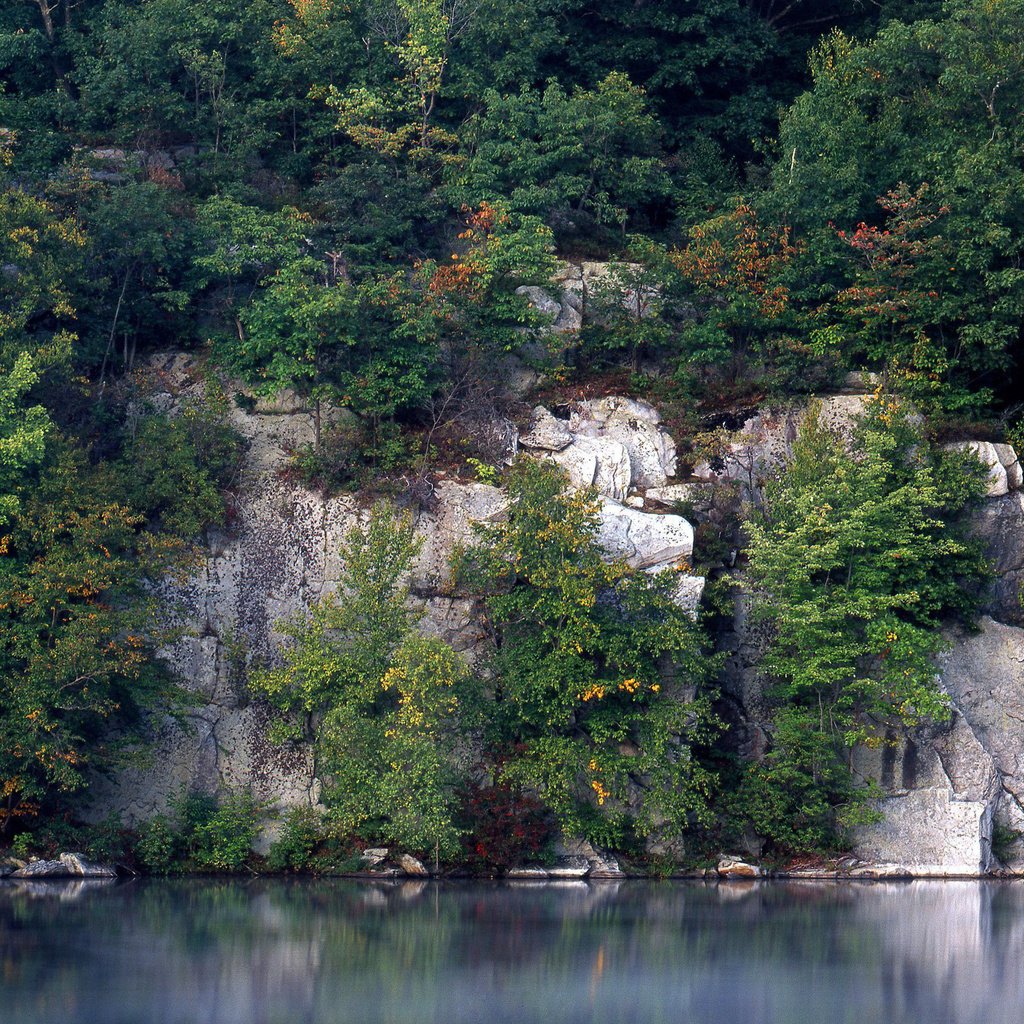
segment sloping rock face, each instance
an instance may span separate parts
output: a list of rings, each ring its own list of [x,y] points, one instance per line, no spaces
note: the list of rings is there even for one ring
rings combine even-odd
[[[316,803],[320,791],[309,750],[301,745],[275,745],[266,740],[271,710],[247,691],[246,674],[252,665],[275,663],[283,638],[276,627],[284,618],[305,616],[313,603],[336,591],[344,568],[338,551],[347,534],[368,515],[350,495],[326,500],[282,478],[289,452],[314,438],[311,417],[286,403],[275,404],[286,411],[247,413],[235,408],[229,416],[248,444],[231,531],[212,533],[203,565],[186,581],[167,584],[164,595],[189,634],[163,652],[172,671],[199,699],[180,722],[168,718],[156,724],[155,742],[143,762],[112,780],[98,778],[92,786],[94,817],[117,811],[131,824],[165,811],[168,800],[184,790],[212,793],[249,788],[256,799],[281,808]],[[443,637],[471,657],[483,635],[470,602],[440,594],[448,575],[448,563],[456,544],[472,538],[472,522],[500,515],[505,505],[499,490],[478,484],[441,483],[438,511],[417,523],[424,542],[410,581],[424,613],[423,631]],[[170,409],[187,398],[201,395],[200,373],[189,357],[178,355],[157,362],[163,391],[155,396],[158,404]]]
[[[859,769],[865,777],[877,780],[887,795],[879,804],[884,821],[858,830],[854,852],[862,859],[902,864],[918,875],[978,874],[997,869],[1024,874],[1024,727],[1024,621],[1021,586],[1024,581],[1024,495],[1018,490],[1003,491],[1008,481],[1019,487],[1012,469],[1017,459],[1012,447],[975,443],[970,447],[990,468],[990,497],[976,515],[975,526],[995,573],[986,610],[977,633],[950,636],[950,649],[939,659],[940,681],[950,698],[952,714],[949,726],[915,731],[912,735],[892,736],[877,756],[859,755]],[[1000,463],[990,462],[991,450],[999,447]],[[995,464],[1002,472],[993,476]]]
[[[922,876],[979,875],[996,869],[1024,873],[1024,844],[1013,836],[1024,829],[1024,796],[1019,779],[1024,770],[1024,615],[1020,601],[1024,582],[1024,502],[1017,456],[1011,446],[969,441],[963,445],[988,468],[988,498],[977,512],[974,526],[995,572],[979,633],[950,636],[950,648],[940,661],[940,682],[951,698],[950,722],[907,732],[892,731],[878,751],[856,751],[853,769],[864,780],[874,780],[885,794],[878,804],[881,821],[855,831],[853,854],[876,867]],[[737,593],[732,623],[722,640],[727,656],[721,685],[733,725],[731,734],[739,755],[757,759],[770,743],[770,713],[759,666],[769,639],[765,626],[750,622],[748,594]],[[694,475],[715,487],[729,481],[739,484],[747,495],[755,495],[765,477],[785,463],[807,408],[760,411],[746,420],[718,461],[696,466]],[[818,412],[822,422],[846,435],[870,396],[856,393],[822,397]],[[692,501],[692,484],[648,489],[648,499]]]
[[[974,520],[974,532],[982,540],[986,555],[995,573],[989,593],[986,609],[993,618],[1012,625],[1024,626],[1024,604],[1021,599],[1024,594],[1024,491],[1016,490],[1005,495],[986,502]]]
[[[952,716],[948,727],[917,731],[912,737],[892,735],[879,753],[859,755],[858,771],[877,780],[888,794],[879,805],[885,820],[859,831],[855,851],[862,859],[901,863],[920,875],[978,874],[1001,867],[1017,872],[1024,871],[1024,849],[1011,835],[1024,829],[1024,630],[983,617],[978,634],[958,636],[940,660],[941,682],[951,699]],[[997,827],[1003,829],[1004,842],[993,852],[993,834]]]

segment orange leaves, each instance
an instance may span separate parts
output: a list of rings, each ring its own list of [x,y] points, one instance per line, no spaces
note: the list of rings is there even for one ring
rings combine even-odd
[[[761,316],[770,319],[780,315],[788,304],[789,290],[777,280],[779,273],[800,250],[790,241],[790,228],[765,228],[760,225],[752,207],[741,201],[733,211],[693,227],[686,249],[674,251],[670,257],[681,274],[694,285],[707,290],[754,298]]]

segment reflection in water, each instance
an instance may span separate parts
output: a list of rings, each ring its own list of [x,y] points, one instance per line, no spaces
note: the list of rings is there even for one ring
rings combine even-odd
[[[1018,1024],[1024,1016],[1024,885],[1010,882],[812,883],[705,884],[628,882],[589,885],[377,883],[259,880],[248,883],[179,881],[98,885],[0,885],[0,1021],[22,1024],[364,1024],[526,1024],[530,1022],[676,1024]]]

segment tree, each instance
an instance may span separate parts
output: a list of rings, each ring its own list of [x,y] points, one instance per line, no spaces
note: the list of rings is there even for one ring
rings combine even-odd
[[[964,407],[964,393],[986,385],[1012,395],[1016,378],[1005,373],[1013,361],[1024,304],[1024,277],[1019,270],[1024,222],[1017,197],[1024,186],[1020,120],[1014,115],[1024,101],[1024,5],[1018,0],[956,0],[945,5],[942,20],[889,24],[873,39],[862,43],[836,32],[810,55],[814,86],[797,100],[782,119],[772,192],[762,207],[788,222],[808,249],[800,272],[822,298],[862,284],[864,263],[851,257],[849,245],[861,225],[875,226],[877,196],[887,205],[903,189],[916,198],[916,210],[890,210],[890,243],[923,243],[912,288],[929,301],[918,303],[917,321],[926,336],[930,354],[918,368],[927,381],[930,361],[955,406]],[[925,224],[920,216],[934,217],[941,210],[941,219]],[[927,202],[923,202],[921,183],[928,183]]]
[[[45,409],[38,405],[25,407],[24,396],[39,377],[32,369],[32,361],[26,352],[16,358],[12,367],[0,379],[0,529],[11,523],[21,505],[17,494],[22,488],[26,472],[41,463],[45,454],[46,437],[51,425]]]
[[[117,489],[107,470],[91,468],[83,455],[63,439],[55,438],[37,481],[23,482],[16,495],[21,508],[0,542],[0,831],[7,832],[17,819],[29,819],[42,808],[53,811],[68,794],[84,789],[90,772],[110,769],[145,733],[145,710],[173,711],[181,696],[154,655],[167,633],[160,628],[152,595],[152,582],[181,555],[181,545],[175,538],[141,534],[142,517],[111,497]]]
[[[620,72],[612,72],[590,90],[578,86],[570,93],[552,80],[542,92],[524,88],[519,94],[502,95],[490,90],[484,96],[485,109],[472,126],[471,157],[453,175],[453,193],[465,203],[504,198],[512,209],[536,214],[547,220],[590,217],[599,225],[613,224],[623,227],[647,205],[665,197],[669,182],[661,165],[660,128],[648,108],[644,92]]]
[[[323,797],[341,831],[448,856],[457,853],[459,832],[455,824],[455,788],[461,773],[456,749],[463,729],[461,719],[469,694],[469,672],[459,657],[443,641],[415,634],[416,615],[409,609],[406,576],[417,545],[410,520],[377,506],[366,528],[351,531],[341,552],[346,567],[339,596],[318,602],[309,617],[282,624],[291,642],[282,652],[283,666],[253,674],[252,686],[290,716],[275,726],[277,738],[306,736],[313,742],[318,775],[325,781]]]
[[[772,746],[762,762],[749,767],[747,808],[759,830],[785,848],[820,848],[834,845],[843,824],[853,820],[867,792],[855,786],[848,767],[849,750],[859,744],[879,745],[888,725],[910,726],[947,717],[949,704],[937,684],[934,656],[944,647],[941,625],[946,615],[969,615],[985,567],[976,544],[966,539],[963,514],[981,494],[979,473],[955,453],[931,450],[898,401],[881,395],[871,403],[848,448],[841,437],[822,426],[813,408],[802,426],[786,470],[765,488],[764,511],[749,522],[749,572],[756,617],[771,623],[772,638],[762,665],[773,683],[776,706]]]
[[[406,156],[420,162],[455,143],[455,137],[434,123],[452,45],[471,20],[479,3],[475,0],[383,0],[366,5],[370,34],[366,41],[380,42],[400,74],[390,82],[376,87],[353,87],[343,91],[331,85],[326,91],[327,104],[337,112],[337,126],[348,133],[357,145],[364,146],[394,160]]]
[[[517,348],[524,341],[524,331],[539,324],[528,303],[515,289],[523,285],[548,283],[554,269],[552,233],[539,218],[511,213],[504,204],[483,202],[477,208],[463,208],[465,228],[460,234],[449,261],[437,263],[426,261],[419,266],[419,275],[424,284],[424,301],[447,334],[448,344],[460,347],[475,346],[492,355]]]
[[[675,571],[651,575],[605,559],[595,539],[598,505],[590,492],[565,493],[561,473],[549,466],[524,461],[515,468],[507,484],[510,503],[507,522],[481,528],[481,543],[469,552],[470,575],[484,591],[496,645],[491,663],[494,695],[487,738],[503,779],[536,791],[567,833],[621,848],[648,834],[675,839],[707,814],[707,800],[716,780],[694,757],[693,747],[707,741],[716,729],[708,695],[698,692],[710,669],[700,629],[673,598]]]
[[[723,370],[730,385],[750,380],[753,360],[773,360],[797,346],[793,334],[789,280],[790,265],[799,252],[788,228],[765,224],[754,207],[741,199],[733,209],[690,227],[687,244],[669,255],[694,299],[698,315],[682,328],[679,335],[682,372],[693,372],[707,377]],[[807,376],[807,358],[800,360],[799,376]]]
[[[634,235],[629,238],[623,258],[609,262],[604,275],[589,290],[586,317],[590,322],[584,327],[584,346],[615,352],[624,351],[629,354],[630,366],[634,373],[639,370],[642,356],[664,353],[673,335],[672,302],[678,298],[680,274],[666,247],[644,236]]]

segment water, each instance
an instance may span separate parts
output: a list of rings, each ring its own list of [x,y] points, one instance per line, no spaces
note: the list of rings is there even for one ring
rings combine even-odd
[[[12,1024],[544,1024],[660,1024],[1020,1024],[1024,1019],[1024,884],[1005,882],[820,883],[621,883],[546,885],[248,881],[191,881],[0,884],[0,1022]]]

